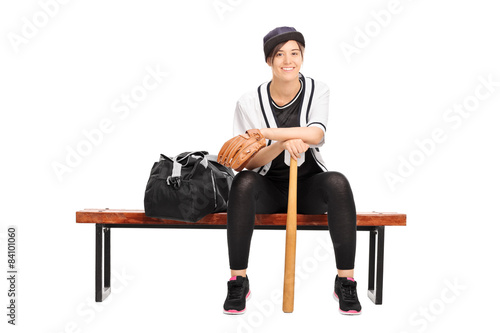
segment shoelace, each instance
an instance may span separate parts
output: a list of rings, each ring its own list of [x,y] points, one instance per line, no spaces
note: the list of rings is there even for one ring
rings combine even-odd
[[[357,296],[356,295],[356,286],[352,284],[342,284],[341,287],[341,289],[344,300],[355,300]]]
[[[243,285],[241,285],[231,284],[228,291],[229,296],[228,294],[229,299],[239,299],[242,297],[243,291],[244,290]]]

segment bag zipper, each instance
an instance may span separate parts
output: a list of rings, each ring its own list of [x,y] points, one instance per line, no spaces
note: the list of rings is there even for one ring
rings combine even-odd
[[[213,170],[210,170],[212,180],[212,184],[214,197],[214,211],[217,207],[217,200],[216,185]]]

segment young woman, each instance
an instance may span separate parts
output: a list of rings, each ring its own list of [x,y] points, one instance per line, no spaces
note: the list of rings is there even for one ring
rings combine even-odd
[[[272,81],[263,84],[256,90],[243,95],[237,103],[234,121],[234,135],[242,134],[251,129],[260,129],[268,144],[255,155],[246,166],[247,170],[238,173],[234,179],[230,193],[227,216],[227,235],[231,277],[228,283],[228,293],[223,307],[226,314],[240,314],[245,312],[247,299],[250,295],[249,280],[246,274],[251,240],[256,213],[282,213],[287,211],[289,166],[289,158],[298,159],[298,171],[297,212],[304,214],[321,214],[327,212],[329,230],[335,251],[336,264],[338,272],[334,282],[334,297],[339,301],[340,312],[344,314],[360,314],[361,309],[356,290],[356,283],[353,279],[356,241],[356,213],[354,200],[348,180],[340,173],[327,171],[318,148],[323,145],[329,110],[329,88],[324,84],[303,76],[300,72],[305,44],[303,34],[290,27],[279,27],[269,32],[264,38],[265,59],[272,71]]]

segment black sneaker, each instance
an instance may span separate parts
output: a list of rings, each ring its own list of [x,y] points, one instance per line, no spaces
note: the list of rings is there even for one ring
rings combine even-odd
[[[243,314],[246,309],[246,300],[250,298],[251,293],[249,287],[249,281],[248,276],[244,277],[240,276],[234,276],[227,282],[228,288],[228,292],[223,308],[225,314]]]
[[[361,314],[361,306],[357,296],[356,285],[357,287],[357,282],[352,278],[338,277],[337,275],[335,280],[334,295],[335,300],[339,301],[339,310],[341,314],[350,315],[357,315]]]

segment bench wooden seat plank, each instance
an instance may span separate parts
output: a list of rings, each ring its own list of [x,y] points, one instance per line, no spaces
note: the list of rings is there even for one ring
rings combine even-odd
[[[95,237],[95,298],[96,302],[102,302],[111,293],[111,228],[187,228],[210,229],[222,229],[227,227],[227,213],[210,214],[195,223],[147,217],[143,210],[120,209],[85,209],[76,212],[76,222],[84,224],[95,224],[96,232]],[[357,230],[370,232],[369,249],[368,296],[375,304],[382,304],[383,274],[384,256],[385,226],[406,226],[406,214],[382,212],[358,212],[357,217]],[[328,230],[327,214],[313,215],[297,214],[297,230]],[[286,229],[286,214],[256,214],[255,229]]]
[[[194,224],[191,222],[187,222],[147,217],[143,210],[102,209],[87,209],[76,212],[76,219],[77,223],[93,223],[116,224],[162,224],[185,225]],[[406,214],[386,213],[368,212],[370,213],[357,213],[357,226],[406,226]],[[255,225],[270,226],[286,226],[286,214],[257,214],[256,217]],[[327,214],[315,215],[297,214],[297,226],[327,226]],[[207,215],[202,219],[194,223],[198,225],[226,225],[226,213],[217,213]]]

